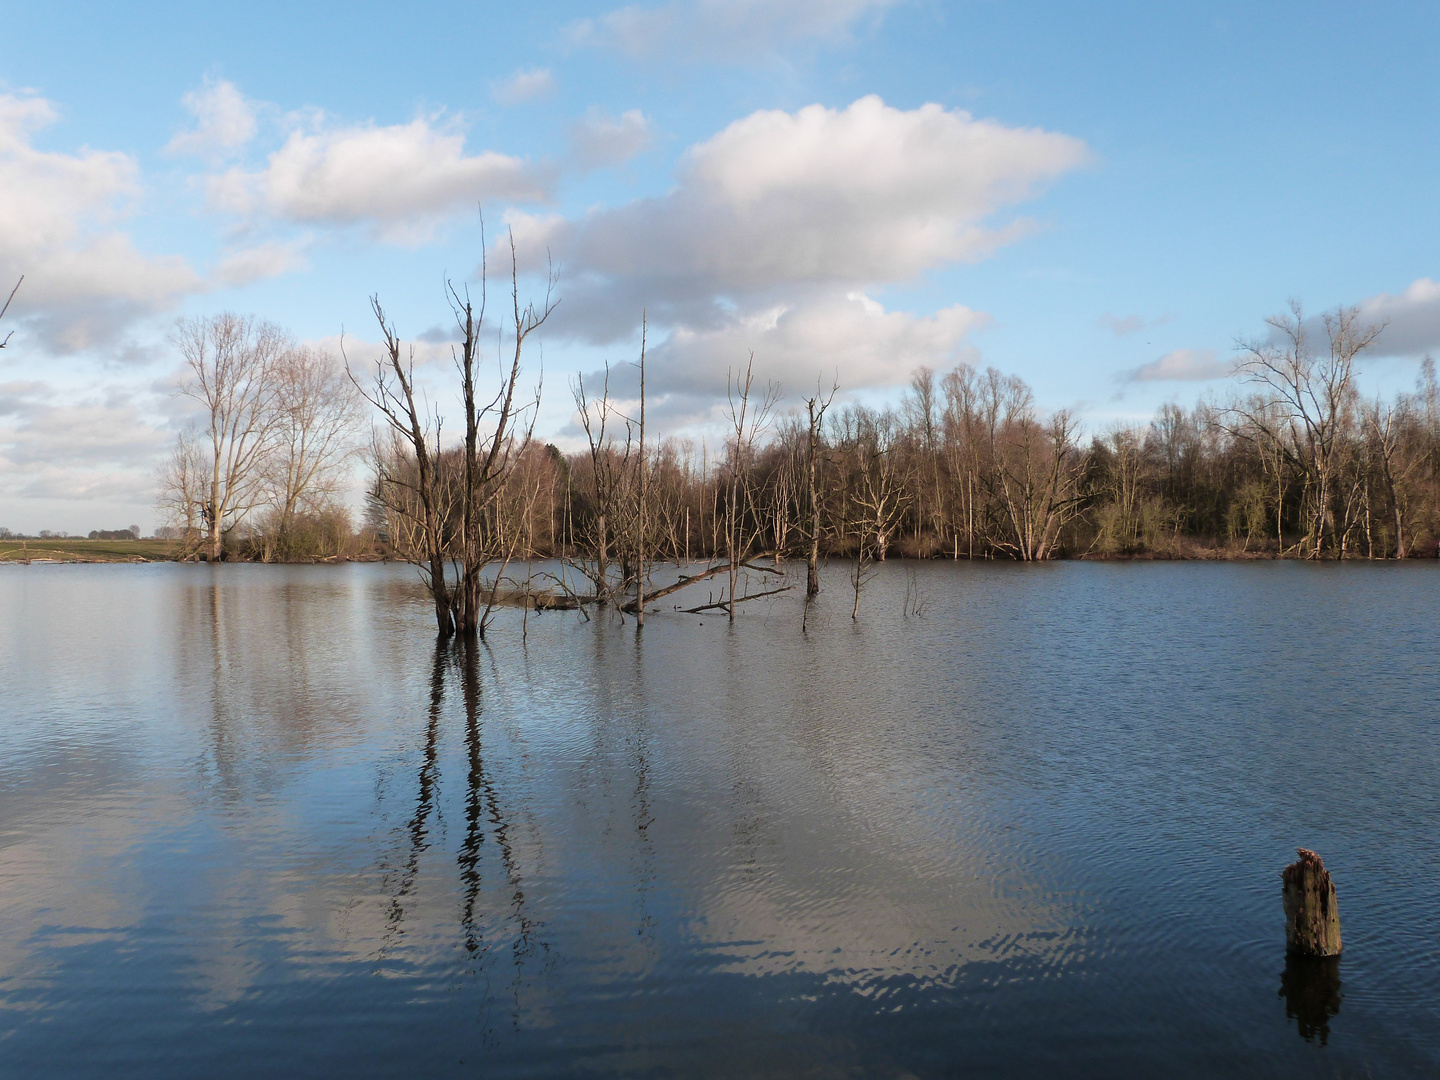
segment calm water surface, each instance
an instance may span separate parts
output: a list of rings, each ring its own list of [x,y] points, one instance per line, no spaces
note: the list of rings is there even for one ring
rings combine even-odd
[[[437,649],[410,571],[399,567],[10,566],[0,578],[0,1075],[121,1077],[301,1075],[1416,1076],[1440,1073],[1440,567],[1262,565],[883,566],[852,625],[840,567],[805,636],[793,594],[741,617],[656,615],[638,639],[632,622],[559,615],[502,614],[489,647]],[[1337,881],[1347,951],[1337,966],[1286,969],[1277,874],[1300,844],[1321,850]]]

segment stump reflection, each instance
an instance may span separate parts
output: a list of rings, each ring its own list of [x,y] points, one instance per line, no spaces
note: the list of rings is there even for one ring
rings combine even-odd
[[[1343,998],[1338,957],[1311,957],[1292,955],[1287,958],[1278,994],[1286,1000],[1286,1017],[1295,1019],[1301,1036],[1308,1042],[1313,1042],[1318,1034],[1320,1045],[1327,1044],[1329,1033],[1329,1020],[1338,1014]]]

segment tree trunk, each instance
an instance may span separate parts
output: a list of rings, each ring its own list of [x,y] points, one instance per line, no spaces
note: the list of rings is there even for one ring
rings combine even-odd
[[[1299,860],[1282,870],[1282,897],[1286,920],[1287,951],[1292,954],[1310,956],[1337,956],[1342,948],[1340,925],[1335,887],[1318,853],[1300,847],[1298,851]]]

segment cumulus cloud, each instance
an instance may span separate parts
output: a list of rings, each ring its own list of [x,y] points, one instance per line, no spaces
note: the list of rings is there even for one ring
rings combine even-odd
[[[555,82],[549,69],[529,69],[515,72],[508,78],[494,85],[491,92],[494,99],[503,105],[513,105],[548,97],[554,92]]]
[[[651,127],[649,121],[640,110],[627,110],[618,118],[598,108],[592,108],[581,121],[570,128],[570,157],[575,166],[586,170],[622,164],[642,152],[651,140]]]
[[[784,44],[808,40],[844,41],[858,21],[868,18],[878,21],[897,0],[691,0],[650,7],[627,5],[597,17],[579,20],[567,26],[567,38],[576,46],[616,50],[632,56],[672,55],[703,56],[727,59],[750,60],[767,57]]]
[[[1369,323],[1386,325],[1374,348],[1379,354],[1398,356],[1419,356],[1440,350],[1440,283],[1430,278],[1418,278],[1399,294],[1380,293],[1363,301],[1359,305],[1362,318]]]
[[[201,88],[186,93],[182,98],[182,103],[195,119],[195,124],[191,129],[177,133],[165,148],[171,154],[214,154],[233,151],[245,146],[256,135],[258,127],[255,108],[231,82],[207,77]]]
[[[793,113],[766,110],[744,118],[685,153],[675,186],[666,194],[579,217],[508,215],[526,267],[539,268],[551,254],[561,268],[565,296],[551,330],[596,344],[630,340],[643,306],[654,328],[669,335],[655,349],[657,378],[680,394],[701,396],[723,386],[723,371],[753,348],[766,372],[796,385],[838,367],[847,387],[892,385],[921,363],[943,364],[985,317],[959,306],[926,317],[886,310],[871,298],[877,286],[915,279],[929,269],[981,258],[1030,227],[1025,221],[995,222],[996,213],[1035,194],[1044,184],[1085,162],[1088,150],[1076,139],[1039,130],[1011,128],[932,104],[904,112],[868,96],[841,110],[812,106]]]
[[[725,304],[773,304],[775,291],[825,284],[844,292],[882,282],[907,281],[936,266],[980,258],[1025,229],[1023,221],[991,229],[986,222],[997,210],[1031,196],[1041,185],[1086,160],[1086,149],[1078,140],[1038,130],[1011,128],[932,105],[901,112],[870,96],[841,111],[814,105],[794,113],[765,111],[745,118],[687,152],[677,186],[668,194],[615,208],[597,209],[578,220],[512,215],[518,244],[528,265],[538,267],[549,252],[562,264],[567,285],[563,325],[597,343],[628,336],[642,304],[661,320],[689,324],[724,323]]]
[[[680,325],[653,352],[646,370],[658,392],[671,398],[658,403],[657,414],[680,420],[704,418],[725,390],[727,371],[744,364],[752,349],[763,376],[789,387],[807,387],[834,377],[846,388],[895,386],[904,383],[917,366],[946,367],[963,358],[967,336],[989,324],[990,317],[959,304],[926,316],[890,310],[860,291],[842,294],[823,292],[800,301],[731,315],[719,325],[699,327]]]
[[[1236,362],[1219,360],[1214,349],[1175,349],[1153,361],[1125,373],[1122,381],[1135,382],[1162,381],[1202,381],[1229,377],[1236,372]]]
[[[57,109],[44,98],[0,94],[0,250],[0,281],[12,282],[24,273],[23,303],[18,299],[9,316],[25,323],[47,346],[60,351],[76,350],[110,338],[135,317],[155,311],[202,284],[197,273],[179,256],[148,256],[137,250],[128,235],[113,226],[140,193],[139,171],[132,157],[119,152],[85,149],[72,154],[37,150],[32,135],[57,120]]]
[[[386,126],[363,125],[328,130],[292,131],[283,145],[269,157],[265,168],[254,172],[235,167],[209,179],[208,194],[212,208],[249,217],[262,216],[286,222],[343,226],[361,224],[370,226],[381,239],[412,244],[426,240],[444,217],[458,210],[493,201],[535,202],[548,199],[553,178],[548,168],[535,166],[522,159],[492,151],[466,154],[464,134],[453,124],[439,126],[422,116],[407,124]]]
[[[570,280],[640,279],[655,297],[761,289],[783,283],[827,281],[849,283],[908,280],[935,266],[981,258],[1016,234],[1016,225],[992,230],[983,223],[999,209],[1030,197],[1045,183],[1085,162],[1088,153],[1080,140],[1036,129],[1011,128],[932,104],[902,112],[869,95],[841,111],[814,105],[793,113],[763,110],[736,122],[687,153],[677,187],[666,195],[591,213],[578,221],[514,217],[517,239],[532,266],[550,249],[565,263]]]

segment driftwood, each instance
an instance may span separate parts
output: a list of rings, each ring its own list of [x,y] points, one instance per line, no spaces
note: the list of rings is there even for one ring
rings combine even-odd
[[[773,595],[794,589],[793,584],[757,593],[748,594],[734,598],[734,603],[740,603],[750,600]],[[695,614],[709,610],[727,608],[731,601],[727,598],[714,602],[688,609],[683,609],[684,613]]]
[[[691,575],[681,575],[678,581],[662,588],[646,593],[645,602],[651,604],[664,597],[699,582],[729,571],[729,562],[714,565],[699,573]],[[739,562],[738,566],[765,574],[776,575],[777,571],[772,567],[762,567],[750,562]],[[635,613],[637,609],[637,600],[632,598],[620,608],[623,612]],[[736,598],[738,602],[745,598]]]
[[[1339,955],[1342,949],[1341,934],[1335,886],[1319,855],[1311,850],[1299,848],[1297,861],[1282,870],[1282,897],[1286,921],[1287,952],[1294,955],[1323,957]]]

